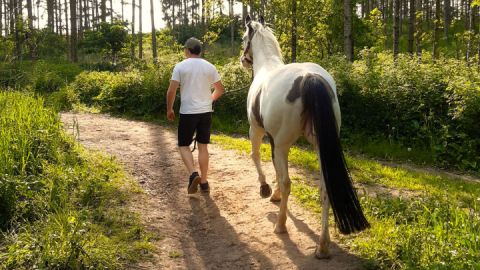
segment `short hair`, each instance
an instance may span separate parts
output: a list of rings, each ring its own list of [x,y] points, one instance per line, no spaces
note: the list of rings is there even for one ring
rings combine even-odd
[[[188,48],[189,52],[192,54],[196,55],[200,55],[201,51],[201,46],[195,46],[192,48]]]
[[[187,39],[184,45],[184,48],[187,48],[191,54],[199,55],[201,52],[201,41],[194,37],[190,37],[192,38]]]

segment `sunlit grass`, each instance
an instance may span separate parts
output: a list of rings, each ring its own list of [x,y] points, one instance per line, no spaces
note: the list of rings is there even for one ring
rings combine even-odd
[[[58,115],[53,111],[44,107],[42,100],[17,92],[0,92],[0,265],[0,269],[121,269],[129,262],[140,259],[153,248],[149,241],[150,237],[141,225],[139,217],[126,208],[132,194],[142,191],[125,173],[123,169],[114,158],[87,151],[64,134]]]

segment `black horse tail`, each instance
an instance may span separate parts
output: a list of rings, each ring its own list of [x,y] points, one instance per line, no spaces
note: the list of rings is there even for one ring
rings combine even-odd
[[[329,83],[321,76],[317,74],[308,74],[303,77],[302,100],[304,108],[304,116],[312,122],[318,145],[321,168],[323,172],[326,189],[330,203],[332,207],[336,223],[341,233],[346,234],[362,231],[370,226],[362,210],[349,173],[346,164],[340,142],[339,133],[332,105],[332,101],[335,97],[334,93]]]

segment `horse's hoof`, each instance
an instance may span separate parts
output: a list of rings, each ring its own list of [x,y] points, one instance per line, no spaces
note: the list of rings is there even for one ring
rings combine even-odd
[[[287,233],[287,229],[285,225],[280,225],[276,224],[275,227],[274,232],[278,234],[280,234]]]
[[[260,194],[262,198],[266,198],[270,197],[271,193],[272,195],[272,190],[270,186],[267,184],[263,184],[262,186],[261,184],[260,190]]]
[[[279,190],[277,188],[271,197],[270,196],[270,201],[276,203],[276,202],[280,202],[281,200],[281,194]]]
[[[274,195],[270,197],[270,201],[274,203],[280,202],[281,201],[281,197],[276,197],[275,194]]]
[[[315,251],[315,257],[318,259],[322,259],[320,260],[326,259],[330,259],[331,257],[329,251],[327,250],[321,249],[318,245]]]

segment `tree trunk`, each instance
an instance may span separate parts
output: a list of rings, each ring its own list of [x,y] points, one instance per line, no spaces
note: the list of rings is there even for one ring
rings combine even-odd
[[[13,0],[14,15],[13,22],[14,26],[15,46],[15,55],[17,60],[22,60],[22,47],[20,35],[19,22],[21,20],[18,10],[19,12],[19,1],[17,0]]]
[[[64,9],[65,17],[66,31],[65,29],[66,39],[67,43],[69,43],[69,22],[68,11],[68,7],[67,0],[64,0]]]
[[[142,12],[142,0],[139,0],[139,30],[138,34],[139,52],[139,59],[143,59],[143,41],[142,24],[142,17],[143,19]]]
[[[444,36],[448,43],[449,32],[449,28],[451,23],[451,5],[450,0],[444,0]]]
[[[109,11],[110,17],[110,23],[113,23],[114,14],[113,11],[113,0],[111,0],[109,1],[110,5],[110,9]]]
[[[55,19],[55,23],[56,33],[62,35],[62,33],[61,29],[59,25],[59,23],[61,19],[59,15],[59,3],[57,3],[61,0],[54,0],[54,5]]]
[[[39,20],[40,16],[40,1],[38,0],[36,2],[36,11],[37,17],[36,15],[37,21],[37,29],[40,29],[40,18]]]
[[[135,0],[132,0],[132,23],[131,42],[130,55],[133,60],[135,57]]]
[[[441,2],[440,0],[436,0],[435,3],[435,14],[434,35],[433,39],[432,54],[433,59],[437,59],[438,57],[438,45],[440,33],[440,29],[441,9]]]
[[[98,29],[98,23],[101,16],[99,10],[99,5],[98,0],[96,0],[94,1],[95,9],[95,15],[93,19],[94,23],[94,28],[97,29]],[[100,0],[101,2],[106,1],[104,0]]]
[[[77,0],[78,4],[77,17],[78,24],[77,29],[77,41],[79,41],[83,40],[84,29],[83,22],[84,18],[82,10],[86,10],[84,8],[84,4],[82,4],[82,0]]]
[[[150,0],[150,11],[152,30],[152,52],[153,62],[156,63],[157,63],[157,46],[156,35],[156,31],[154,21],[154,4],[153,0]]]
[[[242,3],[242,23],[245,22],[246,17],[248,13],[248,7],[246,3],[246,0],[243,0]]]
[[[415,7],[415,0],[410,0],[409,20],[409,24],[408,43],[408,52],[412,55],[413,55],[414,45],[415,25],[416,14]]]
[[[187,1],[185,0],[183,0],[183,25],[188,25],[188,20],[187,5]]]
[[[54,30],[54,0],[47,0],[47,27],[52,33]]]
[[[27,41],[28,39],[29,54],[29,58],[32,59],[34,58],[34,47],[33,40],[31,40],[31,33],[32,35],[34,29],[33,24],[33,11],[32,0],[27,0],[27,6],[28,22],[28,26],[29,30],[26,35]],[[0,22],[0,37],[1,35],[1,24]],[[1,9],[0,12],[1,14]],[[1,22],[1,18],[0,20]]]
[[[106,0],[101,0],[101,20],[102,22],[106,22],[106,12],[107,14],[106,7]]]
[[[343,5],[344,3],[344,49],[345,57],[346,55],[348,61],[353,62],[354,56],[353,46],[352,25],[352,7],[351,0],[344,0]]]
[[[394,58],[397,58],[399,51],[399,26],[400,19],[399,21],[400,13],[399,15],[400,9],[400,0],[394,0],[394,20],[393,39],[393,52]]]
[[[70,10],[71,24],[70,22],[71,27],[70,40],[70,57],[71,61],[76,62],[78,62],[77,49],[77,4],[76,0],[70,0]]]
[[[3,21],[2,21],[4,17],[3,16],[3,0],[0,0],[0,37],[4,36],[3,35]]]
[[[292,0],[292,18],[291,37],[291,62],[294,63],[296,62],[297,52],[297,0]]]
[[[470,64],[470,59],[471,45],[473,37],[473,23],[474,19],[473,10],[471,9],[469,9],[468,18],[469,18],[468,22],[469,21],[467,30],[468,32],[468,38],[466,52],[466,61],[469,66]]]
[[[90,10],[89,3],[87,0],[83,0],[83,17],[84,18],[83,29],[90,29],[91,24],[90,14]],[[78,1],[82,1],[82,0],[80,0]]]
[[[202,0],[201,5],[202,3],[201,14],[201,21],[202,25],[205,25],[206,20],[205,19],[205,14],[206,16],[205,11],[206,13],[205,6],[205,0]]]
[[[121,0],[121,19],[123,23],[124,20],[124,6],[125,4],[124,0]]]
[[[234,0],[229,0],[229,14],[231,22],[230,23],[231,44],[231,52],[233,56],[235,53],[235,48],[234,43],[235,33],[234,14],[234,10],[233,6],[234,4]]]
[[[416,25],[416,31],[415,35],[416,43],[416,53],[418,58],[421,59],[422,49],[421,50],[421,45],[422,25],[422,16],[417,16]],[[422,10],[422,0],[415,0],[417,1],[416,5],[417,4],[416,10],[417,14],[421,14]]]

